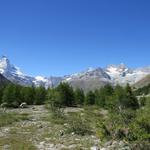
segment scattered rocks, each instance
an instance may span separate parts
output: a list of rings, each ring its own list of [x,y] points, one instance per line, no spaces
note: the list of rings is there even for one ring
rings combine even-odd
[[[10,148],[11,150],[10,145],[4,145],[3,148],[3,150],[10,150]]]
[[[97,146],[93,146],[92,148],[91,146],[91,150],[100,150]]]
[[[102,150],[131,150],[131,149],[128,144],[124,141],[110,141],[106,143],[105,143],[103,148],[99,149]]]
[[[99,147],[101,142],[97,137],[93,135],[79,136],[77,135],[73,132],[69,135],[66,134],[64,128],[68,126],[68,124],[66,123],[62,124],[62,128],[58,128],[61,126],[56,127],[50,126],[50,122],[41,120],[41,118],[45,117],[48,113],[48,111],[43,107],[45,106],[32,106],[27,108],[21,109],[17,109],[7,110],[10,111],[20,113],[28,113],[29,115],[29,119],[24,121],[16,122],[13,126],[5,127],[0,128],[0,138],[7,137],[9,136],[11,130],[14,128],[18,129],[17,132],[23,135],[31,135],[29,139],[37,148],[39,150],[53,150],[70,149],[70,150],[74,149],[78,149],[79,146],[82,149],[88,149],[86,144],[83,147],[83,143],[87,142],[90,146],[92,145],[89,150],[130,150],[129,146],[128,145],[125,141],[109,141],[105,143],[103,147]],[[66,112],[80,112],[83,110],[81,109],[71,108],[67,108]],[[2,146],[3,150],[9,150],[11,149],[10,145],[6,145]],[[43,134],[47,135],[43,137]],[[107,112],[103,112],[104,114]],[[34,132],[33,136],[32,132]]]

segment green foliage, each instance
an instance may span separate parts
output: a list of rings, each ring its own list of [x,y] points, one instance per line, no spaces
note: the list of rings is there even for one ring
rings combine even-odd
[[[4,90],[2,100],[3,103],[7,103],[7,106],[10,107],[18,107],[19,103],[19,99],[20,101],[19,96],[20,95],[18,91],[18,87],[12,84],[8,85]]]
[[[34,96],[35,99],[34,104],[39,105],[44,104],[44,103],[46,99],[46,91],[44,87],[37,87],[35,90],[35,98]]]
[[[148,84],[148,85],[143,87],[136,90],[135,91],[134,93],[137,95],[146,95],[150,94],[150,84]]]
[[[86,96],[85,101],[85,105],[94,105],[95,103],[95,96],[94,92],[90,91],[89,91]]]
[[[71,106],[75,105],[75,97],[74,92],[72,87],[68,85],[70,84],[67,83],[60,83],[60,84],[56,89],[59,93],[60,98],[62,102],[65,106]]]
[[[142,149],[148,147],[150,138],[150,107],[149,103],[144,103],[146,104],[142,107],[136,110],[131,107],[132,108],[125,108],[121,110],[113,109],[115,110],[111,111],[108,117],[101,126],[101,132],[103,136],[104,137],[108,139],[126,140],[127,141],[131,143],[132,143],[133,148],[135,144]],[[141,143],[143,143],[143,146],[141,146]]]
[[[22,87],[21,91],[19,92],[21,92],[22,102],[26,102],[29,106],[30,105],[34,104],[35,96],[35,91],[34,87]]]
[[[60,107],[59,108],[63,106],[63,102],[61,98],[60,93],[55,89],[49,89],[47,93],[47,100],[46,104],[50,105],[47,107],[50,107],[52,109],[56,107]]]
[[[36,87],[38,88],[32,87],[25,87],[18,85],[12,84],[7,85],[6,87],[0,88],[0,104],[2,103],[6,103],[7,105],[7,107],[18,107],[22,102],[26,102],[29,105],[37,104],[37,105],[41,104],[45,104],[44,103],[46,99],[47,90],[43,87]]]
[[[75,103],[78,105],[83,105],[84,104],[85,94],[84,96],[84,91],[82,89],[78,88],[75,90]]]
[[[86,120],[79,115],[75,114],[75,115],[70,116],[67,121],[68,121],[68,126],[66,128],[66,133],[70,134],[71,133],[72,133],[83,136],[87,134],[91,134],[93,132],[89,129],[91,129],[88,122],[86,121],[88,120]]]
[[[2,99],[3,95],[4,87],[0,86],[0,105],[2,103]]]
[[[8,112],[10,113],[5,112],[1,112],[0,110],[0,127],[8,125],[14,123],[12,122],[16,122],[22,120],[28,120],[28,114],[22,114],[12,113]]]
[[[140,107],[141,107],[146,105],[146,99],[147,101],[146,97],[140,97],[139,102]]]
[[[106,85],[102,88],[100,90],[96,90],[95,93],[95,104],[101,107],[106,107],[109,106],[110,108],[113,103],[113,98],[114,90],[112,86],[108,84],[109,85]]]
[[[133,109],[137,109],[139,108],[139,104],[137,99],[133,93],[131,88],[129,84],[127,84],[125,88],[119,87],[121,86],[116,86],[115,91],[115,96],[117,100],[117,107],[122,110],[123,109],[129,109],[127,108]]]

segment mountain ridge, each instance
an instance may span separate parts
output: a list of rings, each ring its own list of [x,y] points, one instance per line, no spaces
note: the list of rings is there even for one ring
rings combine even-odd
[[[57,77],[53,76],[46,77],[40,76],[32,77],[25,74],[21,71],[21,69],[10,63],[9,59],[5,56],[2,56],[0,60],[0,74],[1,74],[6,78],[12,82],[26,86],[43,86],[47,88],[49,87],[53,87],[57,86],[60,82],[67,82],[73,86],[73,87],[78,88],[76,87],[82,88],[87,90],[92,89],[98,88],[107,84],[117,85],[116,84],[124,85],[128,83],[132,85],[139,81],[143,78],[150,74],[150,66],[139,68],[132,69],[123,64],[115,65],[108,65],[107,67],[103,68],[99,67],[95,68],[88,68],[87,70],[79,72],[69,75]]]

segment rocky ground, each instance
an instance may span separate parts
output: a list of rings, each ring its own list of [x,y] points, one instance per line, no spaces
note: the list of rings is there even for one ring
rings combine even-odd
[[[27,119],[18,121],[6,126],[0,127],[0,149],[3,150],[57,150],[68,150],[66,149],[75,150],[80,150],[84,149],[99,150],[97,149],[104,150],[113,150],[117,149],[128,150],[129,148],[126,144],[125,142],[121,141],[120,142],[116,141],[111,141],[107,142],[104,144],[101,143],[100,139],[95,136],[95,134],[86,135],[82,136],[81,135],[77,135],[73,132],[69,134],[64,134],[64,129],[67,124],[62,121],[64,120],[61,120],[58,124],[53,122],[54,121],[49,118],[50,112],[43,106],[30,106],[32,107],[21,109],[10,109],[5,111],[10,112],[15,112],[15,113],[27,115]],[[74,113],[83,111],[83,109],[81,108],[67,108],[63,111],[67,114],[68,113]]]

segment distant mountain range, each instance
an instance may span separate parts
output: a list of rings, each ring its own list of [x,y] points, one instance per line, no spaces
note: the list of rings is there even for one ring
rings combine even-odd
[[[141,68],[132,69],[128,67],[123,64],[117,65],[110,65],[104,68],[99,68],[101,67],[95,68],[89,68],[86,70],[82,72],[77,73],[61,77],[52,77],[54,76],[44,77],[40,76],[34,77],[29,76],[23,73],[19,68],[12,64],[10,62],[8,58],[4,56],[3,55],[0,59],[0,74],[2,74],[6,79],[11,81],[11,82],[26,86],[43,86],[47,88],[50,87],[56,86],[61,82],[67,82],[74,87],[77,87],[82,88],[85,90],[89,90],[101,87],[109,83],[110,84],[115,85],[117,84],[124,85],[128,83],[132,85],[135,85],[142,80],[149,75],[150,75],[150,66]]]

